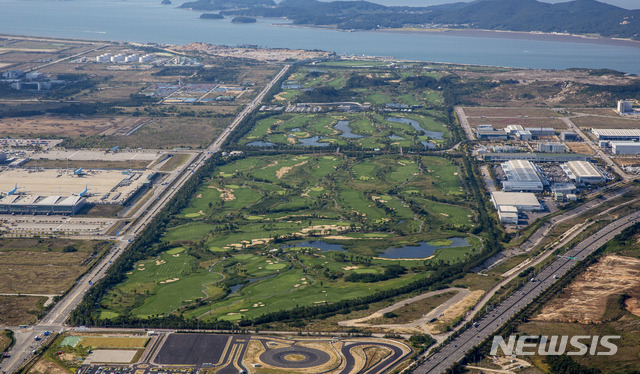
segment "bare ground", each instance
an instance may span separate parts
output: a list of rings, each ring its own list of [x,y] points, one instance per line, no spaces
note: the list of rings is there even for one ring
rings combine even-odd
[[[632,297],[626,301],[633,311],[639,312],[636,307],[640,296],[640,260],[635,258],[611,255],[605,257],[588,269],[585,273],[581,275],[557,298],[547,305],[535,319],[539,321],[549,321],[591,323],[597,323],[601,321],[606,309],[608,299],[612,296],[627,293]]]

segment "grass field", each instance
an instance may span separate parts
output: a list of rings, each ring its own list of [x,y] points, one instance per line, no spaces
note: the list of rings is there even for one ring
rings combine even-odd
[[[0,353],[6,351],[10,345],[11,343],[10,331],[8,330],[2,330],[4,331],[0,331]]]
[[[332,113],[310,114],[279,114],[265,117],[257,121],[254,128],[239,142],[244,145],[257,141],[271,142],[275,144],[293,146],[307,146],[312,139],[321,144],[350,145],[366,148],[409,147],[425,148],[422,142],[430,141],[436,145],[444,143],[450,136],[448,128],[444,122],[444,118],[440,112],[423,110],[415,113],[394,113],[387,116],[376,114],[352,114]],[[390,122],[389,118],[400,118],[417,122],[415,126],[405,123],[400,123],[396,120]],[[339,121],[347,121],[350,134],[335,126],[340,126]],[[379,99],[388,102],[388,97]],[[432,139],[428,135],[438,135]]]
[[[358,297],[390,287],[397,287],[430,274],[423,271],[408,271],[400,277],[365,284],[344,279],[351,274],[382,275],[388,265],[399,263],[408,269],[423,265],[423,260],[380,260],[371,258],[389,248],[426,242],[445,247],[437,251],[434,261],[461,262],[481,243],[473,237],[468,237],[471,247],[448,248],[450,237],[466,235],[446,229],[452,227],[473,227],[475,217],[471,209],[459,204],[464,195],[456,163],[437,157],[400,156],[382,156],[359,159],[333,155],[283,155],[238,159],[216,169],[193,196],[188,207],[181,212],[179,222],[166,231],[162,241],[174,248],[157,256],[137,263],[126,275],[126,280],[113,289],[102,301],[100,314],[104,318],[114,318],[124,313],[144,317],[174,313],[190,318],[234,320],[256,317],[264,313],[291,308],[293,299],[297,305],[309,305]],[[306,240],[342,245],[346,251],[322,251],[314,245],[295,245]],[[435,196],[449,203],[429,200]]]

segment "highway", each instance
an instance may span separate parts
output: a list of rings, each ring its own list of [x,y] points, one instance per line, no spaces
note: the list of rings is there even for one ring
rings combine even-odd
[[[433,355],[427,357],[426,361],[411,372],[421,374],[434,373],[442,373],[455,363],[463,358],[467,351],[493,335],[503,324],[535,299],[539,295],[567,272],[570,268],[609,241],[626,228],[640,221],[640,211],[639,211],[611,223],[588,238],[579,243],[561,257],[559,257],[534,276],[533,280],[526,283],[514,293],[477,321],[477,327],[471,327],[455,338]]]
[[[247,116],[260,105],[264,98],[271,89],[288,71],[291,65],[285,65],[281,70],[249,104],[245,107],[211,144],[188,165],[184,166],[177,174],[173,176],[174,180],[166,185],[156,187],[152,196],[139,208],[130,225],[123,229],[116,243],[107,255],[94,267],[81,278],[76,284],[46,315],[39,323],[26,329],[14,329],[16,343],[9,352],[11,356],[3,361],[0,367],[1,372],[14,373],[32,356],[32,351],[41,346],[44,341],[34,341],[35,337],[45,331],[59,331],[64,328],[64,324],[72,311],[82,300],[86,292],[103,277],[111,266],[126,249],[129,245],[156,216],[175,194],[213,154],[219,151],[221,146],[242,121]]]

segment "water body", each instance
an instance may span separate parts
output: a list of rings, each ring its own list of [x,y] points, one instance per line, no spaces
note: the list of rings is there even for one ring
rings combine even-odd
[[[454,242],[448,246],[434,246],[430,245],[425,242],[420,242],[418,246],[407,246],[399,248],[390,248],[386,250],[379,257],[392,259],[409,258],[425,258],[432,255],[437,249],[447,248],[464,247],[471,246],[466,237],[453,237],[448,239]],[[346,250],[341,244],[333,244],[322,241],[307,241],[298,243],[293,246],[294,248],[311,247],[318,248],[322,251],[335,251],[346,252]]]
[[[390,117],[385,120],[398,123],[408,124],[412,126],[416,131],[421,132],[425,135],[435,139],[443,139],[444,132],[436,132],[423,129],[417,121],[410,119],[406,118],[394,117]]]
[[[418,246],[407,246],[400,248],[395,248],[387,249],[380,257],[392,259],[409,258],[425,258],[432,255],[437,249],[445,248],[464,247],[470,246],[470,244],[466,238],[458,237],[448,238],[453,242],[450,246],[442,247],[432,246],[424,242],[420,242]]]
[[[623,42],[581,39],[568,39],[555,36],[543,36],[502,33],[457,32],[451,33],[344,32],[324,29],[281,27],[288,22],[281,20],[261,20],[252,24],[232,24],[229,18],[222,20],[199,20],[200,13],[175,8],[181,1],[173,5],[161,5],[159,0],[102,0],[62,1],[40,0],[3,0],[0,15],[0,33],[92,39],[100,40],[186,44],[193,42],[203,42],[226,45],[256,44],[267,47],[318,49],[342,53],[360,55],[393,56],[399,59],[534,68],[563,69],[571,67],[609,68],[640,75],[640,46],[630,46]]]
[[[272,278],[279,274],[280,273],[276,273],[271,275],[263,277],[250,279],[245,283],[240,283],[233,286],[229,287],[230,293],[231,294],[237,293],[239,290],[246,286],[247,286],[252,283],[258,281]]]
[[[254,141],[246,144],[248,145],[247,146],[267,147],[271,147],[276,145],[275,144],[270,142],[260,141]]]
[[[349,125],[349,121],[338,121],[338,122],[333,128],[337,130],[342,131],[341,132],[340,136],[346,138],[360,138],[364,137],[364,136],[356,134],[353,133]]]
[[[322,143],[318,142],[318,140],[325,139],[318,136],[314,136],[307,138],[303,139],[299,139],[299,142],[304,145],[309,146],[321,147],[325,147],[330,145],[330,143]]]

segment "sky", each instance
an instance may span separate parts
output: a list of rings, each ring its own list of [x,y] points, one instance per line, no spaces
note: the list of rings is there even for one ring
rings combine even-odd
[[[468,2],[471,0],[367,0],[369,1],[389,6],[393,5],[402,6],[400,5],[413,6],[426,6],[463,1]],[[598,1],[629,9],[640,9],[640,0],[598,0]],[[539,0],[544,2],[555,3],[564,2],[568,0]],[[330,0],[322,0],[326,2]]]

